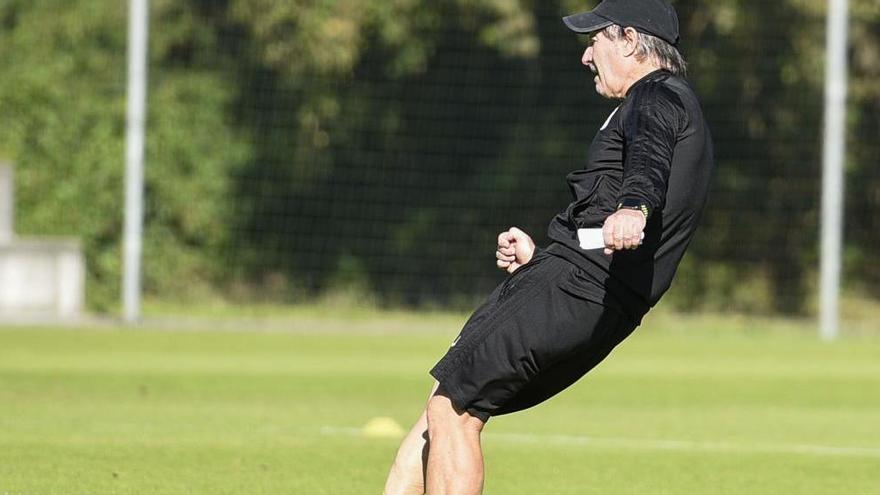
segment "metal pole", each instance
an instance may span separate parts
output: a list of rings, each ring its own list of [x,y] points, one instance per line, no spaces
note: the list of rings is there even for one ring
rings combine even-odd
[[[145,123],[147,76],[148,0],[129,0],[128,84],[126,134],[125,213],[124,237],[123,310],[125,322],[134,323],[140,319],[142,233],[143,229],[143,195]]]
[[[829,0],[826,39],[825,109],[824,128],[821,239],[820,294],[820,335],[823,340],[833,340],[838,336],[839,316],[839,301],[843,220],[843,201],[845,153],[845,127],[847,84],[847,48],[848,0]]]

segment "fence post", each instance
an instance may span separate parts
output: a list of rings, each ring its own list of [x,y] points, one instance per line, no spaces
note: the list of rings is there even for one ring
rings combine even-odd
[[[126,322],[135,323],[140,319],[142,234],[143,228],[143,196],[145,123],[147,88],[147,63],[148,19],[148,0],[129,0],[128,78],[126,136],[125,224],[123,248],[124,252],[123,293],[123,317]]]
[[[847,86],[847,42],[848,0],[829,0],[826,40],[825,101],[823,160],[822,215],[821,222],[820,301],[820,335],[823,340],[834,340],[839,331],[839,304],[843,218],[845,146],[845,125]]]
[[[0,161],[0,244],[7,244],[11,242],[14,236],[14,173],[13,168],[10,164]]]

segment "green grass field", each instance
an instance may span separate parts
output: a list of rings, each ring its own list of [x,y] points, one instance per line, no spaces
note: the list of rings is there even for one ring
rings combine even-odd
[[[388,416],[405,425],[416,418],[430,383],[426,372],[456,334],[464,316],[396,313],[328,314],[312,312],[293,319],[284,331],[251,331],[250,324],[189,326],[187,331],[111,328],[46,329],[0,328],[0,494],[379,494],[398,440],[363,436],[359,429],[373,417]],[[817,342],[814,331],[792,322],[713,317],[666,316],[652,317],[602,365],[567,392],[536,409],[489,421],[484,438],[487,462],[486,494],[880,494],[880,338],[874,335],[851,336],[829,345]]]

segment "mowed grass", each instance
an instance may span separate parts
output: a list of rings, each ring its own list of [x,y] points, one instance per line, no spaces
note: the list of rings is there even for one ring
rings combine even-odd
[[[372,418],[388,416],[405,425],[416,418],[431,382],[426,372],[455,335],[465,316],[422,314],[309,314],[291,322],[288,331],[251,331],[244,322],[238,330],[179,331],[108,328],[52,329],[0,329],[0,494],[379,494],[398,440],[362,436],[358,430]],[[484,435],[488,494],[880,494],[880,338],[869,334],[821,344],[812,329],[795,322],[664,315],[652,317],[602,365],[562,395],[530,411],[491,420]]]

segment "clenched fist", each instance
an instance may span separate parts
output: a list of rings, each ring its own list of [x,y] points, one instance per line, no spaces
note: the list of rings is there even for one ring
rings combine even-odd
[[[499,234],[497,244],[496,256],[497,260],[497,266],[501,269],[505,270],[509,273],[512,273],[532,259],[535,249],[535,244],[529,235],[515,227],[511,227],[510,229]]]
[[[641,245],[647,220],[645,216],[641,211],[626,209],[622,209],[617,211],[606,219],[603,226],[603,236],[605,244],[604,254],[611,255],[614,251],[628,249],[636,249]]]

